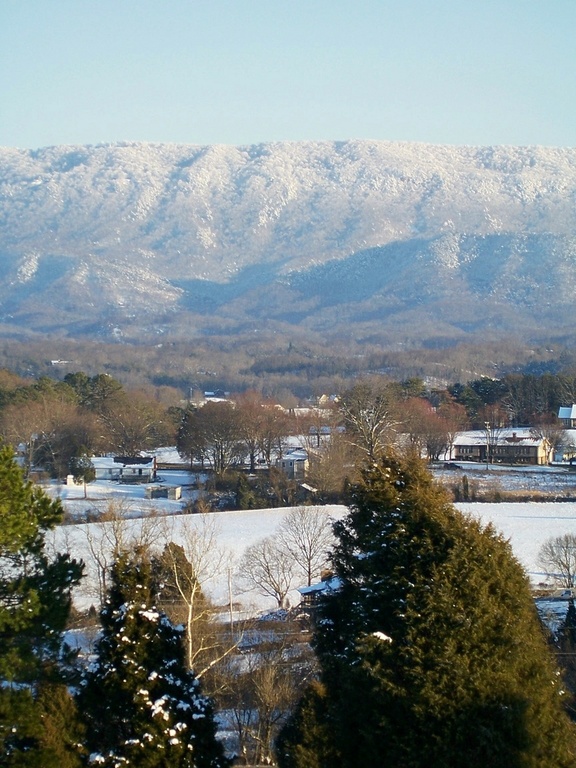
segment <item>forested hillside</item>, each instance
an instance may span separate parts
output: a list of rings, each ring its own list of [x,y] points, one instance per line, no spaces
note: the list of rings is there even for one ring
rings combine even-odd
[[[514,338],[523,343],[571,343],[575,248],[576,150],[533,147],[455,147],[387,142],[351,141],[266,144],[246,147],[131,144],[48,148],[35,151],[0,149],[0,332],[28,340],[34,335],[136,342],[181,339],[243,338],[282,348],[283,341],[376,343],[391,350]]]

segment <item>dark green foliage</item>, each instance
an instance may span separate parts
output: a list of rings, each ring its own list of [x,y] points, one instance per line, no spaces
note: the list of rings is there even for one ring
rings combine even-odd
[[[89,456],[85,452],[80,455],[73,458],[70,463],[70,469],[73,476],[76,481],[86,483],[92,482],[95,478],[96,474],[94,466]]]
[[[174,627],[163,613],[154,607],[150,566],[145,558],[139,563],[135,557],[122,555],[114,566],[109,597],[101,615],[103,630],[96,649],[97,660],[86,673],[78,698],[80,708],[87,718],[89,763],[100,766],[136,765],[142,768],[220,768],[228,764],[215,737],[215,728],[211,703],[200,693],[198,680],[185,666],[182,631]]]
[[[463,501],[469,501],[469,495],[470,497],[469,488],[469,484],[468,479],[466,475],[465,474],[462,478],[462,495]]]
[[[238,480],[236,490],[236,507],[241,510],[261,508],[263,506],[261,498],[243,473],[238,473]]]
[[[0,697],[0,765],[12,768],[80,768],[82,762],[84,731],[73,700],[65,685],[54,683],[43,683],[35,695],[31,688],[5,689]]]
[[[70,469],[73,475],[75,481],[83,483],[84,491],[84,498],[86,498],[86,486],[96,478],[96,472],[94,466],[89,456],[84,451],[82,454],[73,458],[70,463]]]
[[[106,374],[100,374],[90,377],[86,374],[82,372],[67,374],[64,378],[64,382],[74,390],[80,405],[100,414],[110,408],[110,406],[124,396],[123,388],[119,381]]]
[[[549,658],[524,572],[501,536],[460,514],[417,459],[402,460],[388,457],[365,471],[363,482],[355,488],[350,514],[335,525],[337,540],[331,561],[342,586],[323,600],[315,641],[327,694],[327,707],[320,720],[339,755],[330,768],[385,765],[436,768],[471,766],[542,768],[574,765],[573,735],[562,710],[558,678]],[[304,768],[305,762],[294,762],[292,753],[281,759],[281,765]]]
[[[40,711],[33,697],[31,689],[15,689],[7,688],[1,691],[0,700],[0,760],[2,765],[9,766],[34,766],[40,757],[38,740],[37,736],[40,731]]]
[[[44,743],[47,734],[44,702],[56,692],[63,669],[62,636],[70,610],[70,591],[81,577],[82,565],[61,554],[50,558],[45,554],[44,541],[46,532],[55,526],[62,516],[61,503],[49,499],[40,489],[24,481],[21,470],[14,464],[11,449],[3,448],[0,452],[0,759],[1,765],[20,766],[48,766],[57,764],[49,759]],[[71,717],[69,723],[73,729],[75,719]],[[61,741],[65,742],[66,734],[61,732]]]
[[[558,654],[558,662],[561,667],[563,675],[563,681],[567,691],[566,701],[564,702],[566,710],[572,720],[576,720],[576,609],[574,604],[574,600],[569,600],[568,607],[565,619],[558,632],[555,638],[554,646]]]
[[[85,730],[72,696],[65,685],[55,684],[41,687],[37,698],[41,723],[39,730],[39,747],[42,756],[32,765],[44,768],[79,768],[82,764],[82,758],[85,754],[84,744],[85,738]]]
[[[188,592],[201,591],[194,569],[187,557],[183,547],[172,541],[166,544],[161,555],[153,557],[151,561],[151,589],[158,602],[165,604],[175,604],[183,601],[183,594],[187,596]]]
[[[336,768],[339,764],[339,759],[328,723],[328,704],[326,690],[322,684],[315,681],[307,689],[294,712],[282,730],[276,744],[276,750],[283,768]]]
[[[196,628],[201,635],[200,626],[209,623],[210,605],[204,594],[193,565],[187,557],[183,547],[172,541],[166,544],[161,555],[151,558],[151,583],[152,591],[156,598],[157,605],[165,612],[174,624],[181,624],[188,628],[193,635]],[[187,640],[193,644],[196,638],[191,637]]]

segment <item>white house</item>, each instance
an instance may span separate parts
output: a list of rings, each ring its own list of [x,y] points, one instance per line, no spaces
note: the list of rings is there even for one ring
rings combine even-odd
[[[275,461],[275,466],[279,469],[290,479],[302,481],[305,479],[309,468],[309,463],[308,452],[301,448],[295,448],[288,451]]]
[[[135,457],[95,457],[91,459],[93,465],[96,473],[96,480],[105,480],[116,481],[124,483],[148,483],[156,481],[156,475],[157,465],[155,456]]]
[[[562,423],[563,427],[570,429],[572,428],[576,428],[576,404],[572,404],[571,406],[564,407],[560,407],[558,413],[558,418]]]

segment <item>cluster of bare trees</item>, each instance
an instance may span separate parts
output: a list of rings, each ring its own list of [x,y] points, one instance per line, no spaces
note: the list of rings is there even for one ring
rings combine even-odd
[[[6,441],[24,448],[28,464],[41,466],[56,477],[63,477],[82,464],[81,458],[105,452],[131,456],[163,444],[176,444],[181,455],[192,464],[211,468],[217,477],[223,477],[230,469],[247,467],[252,473],[260,466],[271,468],[275,457],[282,456],[289,436],[298,435],[304,448],[308,449],[310,465],[309,481],[323,500],[338,500],[360,459],[375,460],[388,445],[397,443],[400,435],[434,459],[449,445],[456,428],[462,426],[464,407],[447,398],[435,409],[423,395],[423,390],[413,382],[400,385],[376,377],[358,383],[336,400],[319,408],[287,410],[249,390],[229,400],[167,407],[142,392],[127,392],[118,381],[104,374],[90,377],[83,373],[68,374],[62,382],[43,377],[35,382],[13,382],[0,403],[0,432]]]
[[[348,442],[354,446],[356,460],[376,461],[391,445],[415,450],[419,455],[426,455],[429,460],[436,460],[452,447],[457,432],[465,428],[468,422],[465,408],[445,392],[438,397],[435,405],[420,391],[415,390],[415,380],[408,381],[406,387],[393,383],[383,383],[380,378],[358,383],[344,394],[339,405]]]
[[[270,466],[274,452],[281,455],[287,435],[291,433],[293,425],[286,412],[275,404],[263,400],[255,393],[245,393],[233,401],[208,402],[201,407],[190,406],[183,413],[177,438],[177,446],[181,455],[189,459],[191,464],[198,462],[207,464],[220,476],[234,464],[242,464],[248,456],[250,470],[254,471],[258,457],[262,457],[262,461]]]
[[[239,571],[240,581],[246,588],[274,598],[279,608],[285,608],[287,596],[297,581],[309,585],[320,576],[327,563],[329,551],[333,541],[332,529],[330,517],[324,508],[312,506],[300,506],[292,509],[283,520],[275,536],[264,538],[248,547],[241,562]]]
[[[167,409],[141,392],[126,392],[121,384],[112,378],[103,374],[91,377],[79,373],[66,376],[63,382],[43,377],[32,383],[23,382],[4,393],[3,403],[0,403],[0,432],[5,441],[15,446],[26,446],[25,455],[29,465],[36,464],[46,469],[55,477],[63,477],[70,472],[72,460],[80,456],[106,452],[128,455],[135,455],[141,451],[174,441],[175,425]]]
[[[60,382],[43,376],[33,383],[5,375],[0,382],[0,433],[4,440],[22,448],[28,464],[41,466],[58,478],[68,474],[78,458],[104,452],[131,455],[166,444],[174,444],[190,464],[211,468],[219,479],[234,468],[248,468],[252,473],[260,466],[271,468],[275,457],[282,456],[289,436],[297,435],[309,453],[310,467],[309,481],[324,500],[338,500],[348,480],[354,480],[354,467],[364,461],[375,461],[388,446],[408,447],[434,461],[451,449],[456,433],[470,426],[487,430],[489,442],[496,431],[530,414],[532,428],[555,448],[565,437],[551,409],[560,397],[571,398],[573,380],[567,376],[509,376],[497,381],[485,377],[464,385],[454,385],[444,391],[428,392],[419,378],[395,383],[382,376],[365,377],[322,407],[288,410],[250,390],[226,400],[195,405],[176,400],[169,405],[145,392],[128,392],[111,376],[71,373]]]

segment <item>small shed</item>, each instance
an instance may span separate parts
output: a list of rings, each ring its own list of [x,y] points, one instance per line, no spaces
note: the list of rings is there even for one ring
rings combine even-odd
[[[180,500],[182,495],[182,486],[161,486],[147,486],[145,493],[147,499],[159,499]]]
[[[303,449],[294,449],[289,451],[275,461],[275,466],[279,469],[290,479],[303,481],[306,477],[309,467],[309,460],[307,451]]]

